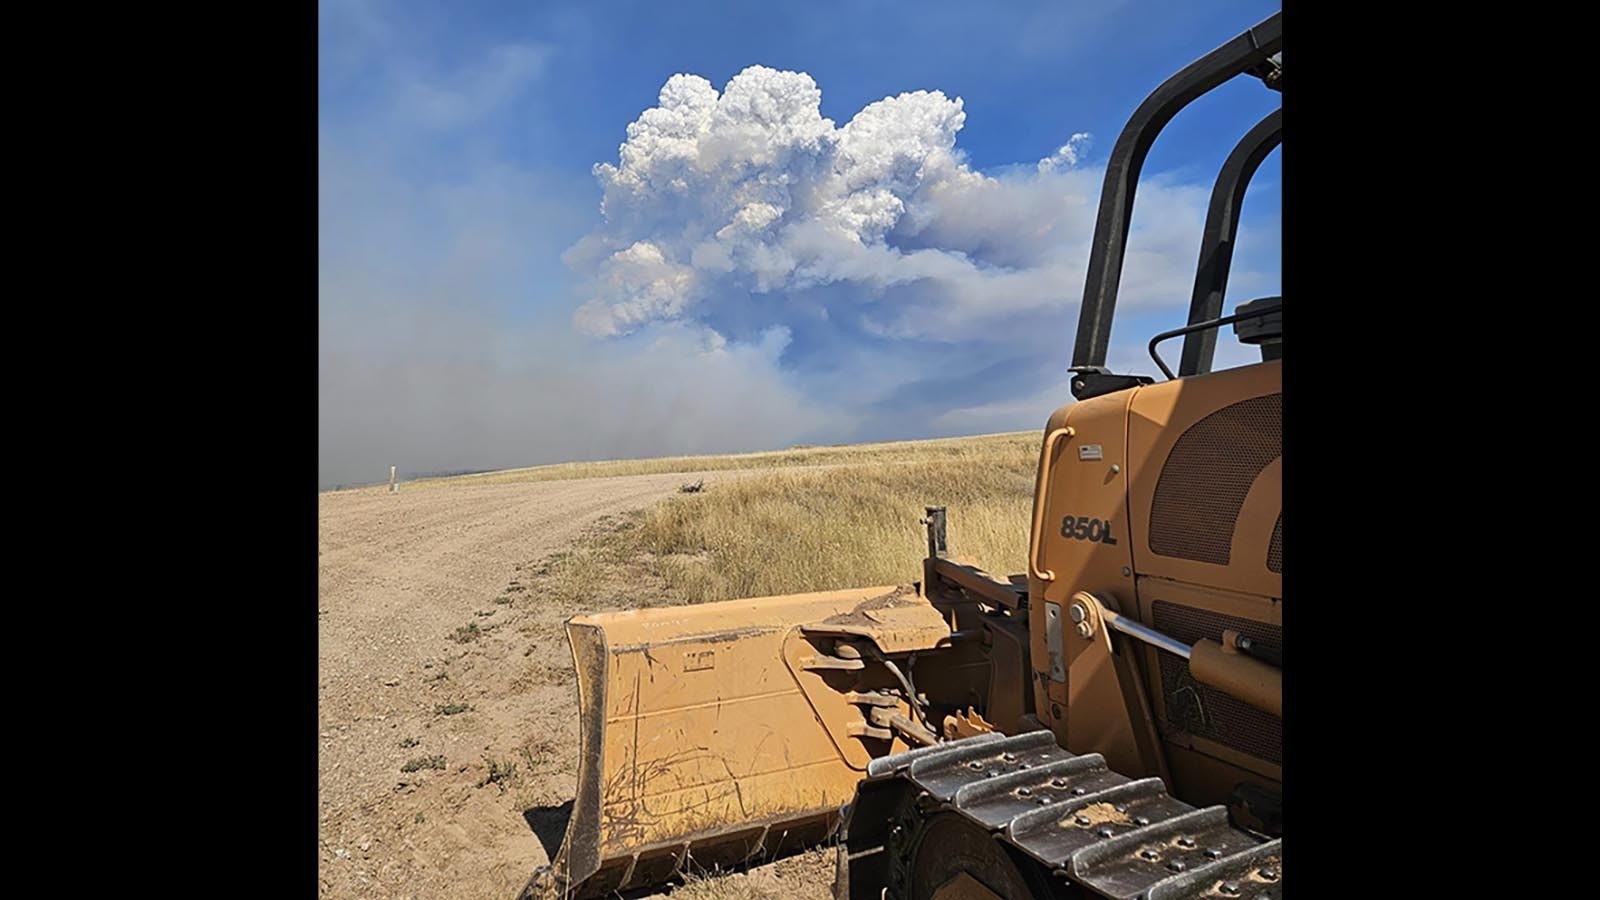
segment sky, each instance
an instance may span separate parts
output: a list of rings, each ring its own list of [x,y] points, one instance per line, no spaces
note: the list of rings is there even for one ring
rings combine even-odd
[[[401,476],[600,459],[725,452],[1036,429],[1063,403],[1105,157],[1134,107],[1170,74],[1278,10],[1275,2],[1151,0],[1065,2],[771,3],[467,2],[449,4],[323,0],[319,6],[319,486],[381,482],[395,464]],[[1144,344],[1185,321],[1207,201],[1218,167],[1239,138],[1281,101],[1254,79],[1236,79],[1196,101],[1170,123],[1148,156],[1138,192],[1108,363],[1113,371],[1158,374]],[[1264,162],[1247,193],[1225,308],[1279,292],[1280,150]],[[1217,368],[1259,358],[1225,329],[1218,341]]]

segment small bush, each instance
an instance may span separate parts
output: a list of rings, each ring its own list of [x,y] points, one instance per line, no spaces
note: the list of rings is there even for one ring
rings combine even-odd
[[[442,770],[446,768],[446,757],[441,755],[414,758],[401,767],[401,772],[410,773],[423,769]]]
[[[481,788],[491,784],[496,785],[500,792],[504,793],[507,785],[515,779],[517,772],[517,763],[507,760],[497,760],[487,757],[483,758],[488,767],[488,771],[484,778],[478,782],[477,787]]]

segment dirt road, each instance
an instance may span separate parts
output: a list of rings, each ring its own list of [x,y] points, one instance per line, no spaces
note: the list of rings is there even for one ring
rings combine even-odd
[[[715,472],[476,486],[469,483],[407,490],[368,489],[322,494],[319,503],[319,896],[343,898],[449,898],[508,900],[548,854],[534,828],[545,823],[525,810],[559,805],[573,796],[577,751],[575,695],[561,622],[575,610],[553,608],[528,587],[536,566],[604,516],[626,513],[673,494],[680,484],[703,477],[708,485],[749,473]]]

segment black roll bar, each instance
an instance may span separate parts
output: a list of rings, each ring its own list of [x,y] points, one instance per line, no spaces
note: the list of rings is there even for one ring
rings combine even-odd
[[[1282,12],[1275,14],[1181,70],[1153,91],[1139,106],[1119,136],[1109,160],[1099,206],[1073,356],[1073,367],[1104,367],[1138,177],[1149,148],[1166,124],[1192,100],[1239,74],[1259,68],[1282,49]]]
[[[1250,130],[1229,155],[1215,183],[1206,219],[1188,320],[1190,325],[1221,317],[1243,198],[1250,182],[1262,161],[1282,140],[1282,108],[1272,112]],[[1179,376],[1210,373],[1218,332],[1215,328],[1187,333],[1183,344]]]

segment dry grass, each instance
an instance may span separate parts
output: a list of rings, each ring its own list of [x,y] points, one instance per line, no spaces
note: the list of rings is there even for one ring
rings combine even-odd
[[[834,847],[822,847],[784,858],[771,865],[746,871],[718,872],[695,871],[683,874],[684,884],[671,889],[669,896],[677,900],[831,900],[836,858]]]
[[[625,549],[603,539],[602,533],[590,532],[580,544],[569,551],[556,554],[548,559],[533,573],[538,579],[542,603],[560,609],[579,611],[592,600],[601,586],[614,576],[619,565],[627,560],[619,554],[626,553]]]
[[[1024,564],[1038,439],[1031,435],[952,446],[940,441],[919,458],[902,444],[895,461],[780,472],[719,483],[702,493],[676,496],[647,510],[620,530],[592,535],[582,547],[551,565],[551,590],[564,601],[581,602],[614,565],[631,562],[662,581],[674,602],[698,602],[911,581],[919,578],[926,540],[920,521],[926,505],[945,505],[948,511],[951,552],[999,575],[1021,570]]]
[[[763,892],[745,878],[740,876],[714,875],[703,876],[686,875],[684,884],[671,890],[670,896],[676,900],[771,900],[773,895]]]
[[[405,482],[405,488],[515,483],[597,477],[760,468],[778,468],[922,462],[937,460],[960,461],[1017,445],[1027,445],[1036,453],[1038,437],[1034,431],[969,437],[821,447],[798,447],[787,450],[733,455],[668,457],[664,458],[565,463],[458,476],[419,479]]]
[[[410,773],[422,769],[441,770],[445,769],[447,765],[445,756],[441,755],[413,758],[400,768],[403,773]]]

